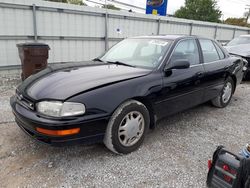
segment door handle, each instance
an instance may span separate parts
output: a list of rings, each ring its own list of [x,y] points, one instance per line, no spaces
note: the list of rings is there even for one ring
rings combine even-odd
[[[202,72],[200,72],[195,75],[199,78],[202,78],[204,75],[204,73]]]

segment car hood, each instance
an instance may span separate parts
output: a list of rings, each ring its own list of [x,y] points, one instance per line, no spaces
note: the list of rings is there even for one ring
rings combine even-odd
[[[36,75],[30,77],[22,84],[17,88],[25,95],[30,98],[34,100],[51,99],[64,100],[74,95],[101,87],[106,86],[110,84],[115,83],[134,78],[143,76],[149,74],[151,70],[120,65],[101,63],[88,62],[80,64],[82,66],[61,66],[52,68],[48,68],[41,72]]]
[[[250,56],[250,44],[240,44],[242,45],[228,46],[224,46],[230,54],[233,54],[241,56],[246,57]]]

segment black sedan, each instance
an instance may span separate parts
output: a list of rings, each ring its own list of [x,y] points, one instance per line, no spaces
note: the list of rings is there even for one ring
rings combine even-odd
[[[125,154],[136,150],[142,143],[147,131],[155,127],[157,120],[211,100],[214,106],[222,108],[228,105],[237,85],[241,82],[243,75],[243,59],[236,57],[231,57],[217,42],[210,39],[188,36],[165,35],[167,36],[150,36],[125,39],[114,46],[102,56],[92,61],[72,64],[63,64],[51,67],[29,77],[17,88],[15,96],[11,97],[10,101],[17,123],[23,131],[36,140],[56,146],[70,144],[103,141],[111,151]]]

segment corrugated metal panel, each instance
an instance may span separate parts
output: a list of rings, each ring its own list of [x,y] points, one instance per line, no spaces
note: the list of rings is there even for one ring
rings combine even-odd
[[[78,61],[89,60],[94,58],[103,53],[104,49],[104,42],[102,41],[83,41],[71,40],[73,41],[67,40],[42,40],[41,42],[47,43],[50,47],[51,49],[49,55],[49,63],[57,62]]]
[[[109,41],[108,45],[109,43],[109,48],[113,47],[114,45],[118,43],[118,41]]]
[[[72,5],[60,3],[32,0],[0,0],[0,66],[18,65],[20,62],[17,51],[16,44],[24,42],[32,42],[32,36],[34,39],[34,28],[33,21],[32,4],[35,4],[37,8],[36,13],[37,32],[38,36],[38,42],[44,42],[50,45],[51,49],[50,51],[49,62],[78,61],[91,59],[98,56],[104,52],[105,46],[105,16],[106,10],[98,8]],[[217,40],[231,40],[234,35],[236,36],[249,33],[249,29],[235,26],[190,20],[181,19],[157,16],[131,13],[120,11],[108,10],[108,46],[111,47],[123,38],[136,36],[157,34],[159,25],[157,20],[160,20],[160,34],[190,34],[192,26],[192,34],[213,38],[215,36],[216,26],[218,27],[217,36]]]
[[[235,30],[223,28],[218,28],[217,32],[217,36],[216,39],[218,40],[222,40],[224,41],[233,39],[234,31]]]
[[[109,31],[109,37],[114,38],[125,38],[135,36],[144,35],[148,35],[157,34],[157,25],[156,21],[154,22],[150,21],[136,20],[130,20],[123,18],[114,18],[110,17],[108,21]],[[120,32],[117,31],[120,30]]]
[[[192,35],[202,36],[205,37],[214,38],[215,32],[215,27],[211,27],[197,26],[193,26],[192,33]]]
[[[105,20],[104,17],[94,16],[74,14],[65,13],[53,12],[37,11],[37,25],[38,35],[45,36],[73,36],[94,37],[104,37]]]
[[[23,35],[33,35],[32,14],[31,10],[12,9],[8,8],[1,8],[0,6],[0,35],[16,35],[14,36]]]
[[[163,22],[162,24],[161,22],[160,29],[160,34],[185,34],[189,35],[190,33],[190,25],[184,24],[186,25],[180,24],[178,25],[173,23],[169,23]]]
[[[250,34],[248,31],[244,30],[236,30],[235,33],[235,37],[242,35]]]

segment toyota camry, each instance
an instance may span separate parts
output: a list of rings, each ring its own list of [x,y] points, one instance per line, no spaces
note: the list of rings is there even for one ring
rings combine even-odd
[[[125,39],[114,46],[103,55],[91,61],[50,66],[44,70],[27,78],[16,90],[16,94],[9,100],[18,126],[35,140],[55,146],[61,146],[82,143],[104,142],[107,148],[116,153],[126,154],[135,150],[142,144],[148,130],[155,128],[157,120],[208,101],[217,107],[222,108],[228,105],[237,85],[242,81],[244,61],[240,58],[231,56],[215,40],[194,36],[166,35],[160,36],[145,36]]]

